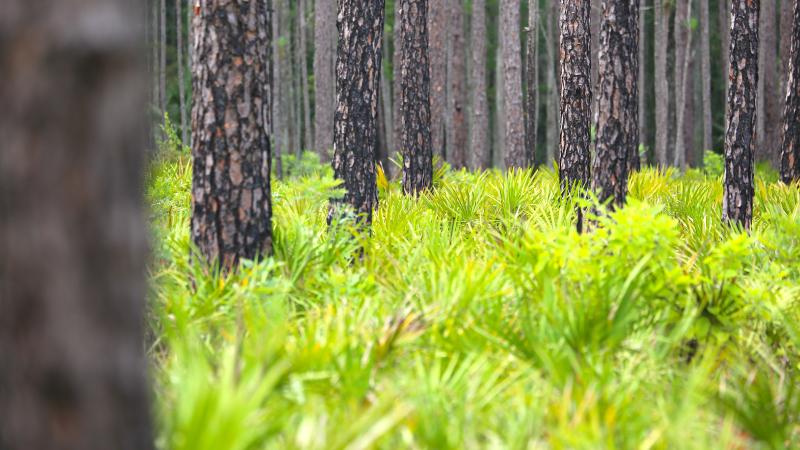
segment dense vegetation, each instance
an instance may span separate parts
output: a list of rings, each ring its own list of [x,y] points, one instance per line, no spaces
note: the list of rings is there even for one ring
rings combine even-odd
[[[329,229],[325,223],[328,201],[337,187],[329,167],[318,164],[313,154],[285,162],[288,177],[274,182],[274,256],[223,275],[191,259],[189,234],[191,161],[186,149],[165,151],[150,168],[148,195],[152,215],[153,257],[150,266],[150,352],[162,449],[209,450],[268,448],[734,448],[782,448],[800,445],[800,356],[800,186],[776,183],[774,173],[758,170],[753,228],[749,234],[720,223],[722,161],[708,154],[704,172],[646,169],[631,175],[627,207],[609,214],[586,198],[561,199],[557,175],[550,169],[473,173],[440,168],[434,176],[435,189],[417,199],[401,195],[400,183],[378,174],[380,202],[369,233],[342,222]],[[573,224],[576,205],[598,213],[589,232],[579,236]]]

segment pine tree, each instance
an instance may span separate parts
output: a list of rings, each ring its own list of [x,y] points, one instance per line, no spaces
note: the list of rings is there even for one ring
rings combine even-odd
[[[335,91],[334,74],[334,55],[336,35],[335,23],[336,5],[336,0],[316,0],[315,13],[315,24],[314,29],[315,37],[314,68],[315,100],[314,129],[315,133],[314,142],[316,151],[324,162],[329,161],[329,153],[333,145],[333,126]]]
[[[793,15],[793,29],[791,37],[789,66],[789,70],[787,75],[785,105],[783,116],[783,142],[781,156],[781,178],[784,183],[789,183],[800,180],[800,2],[795,0]]]
[[[431,92],[430,92],[431,112],[431,134],[434,154],[440,156],[443,160],[447,160],[446,126],[447,104],[447,38],[448,8],[449,0],[429,0],[428,21]]]
[[[522,75],[520,41],[520,7],[519,0],[500,0],[500,22],[501,30],[500,37],[503,41],[502,46],[503,70],[503,86],[504,106],[506,115],[505,122],[505,167],[527,167],[532,164],[532,157],[526,153],[525,138],[525,132],[522,91]]]
[[[665,167],[669,164],[669,156],[668,152],[670,127],[669,86],[667,75],[667,52],[670,18],[669,4],[667,0],[654,0],[655,26],[655,68],[654,77],[655,81],[656,123],[655,155],[658,166]]]
[[[525,152],[529,157],[529,163],[534,164],[538,135],[537,131],[538,123],[539,91],[538,78],[538,45],[539,23],[539,7],[537,2],[531,1],[529,4],[529,12],[526,44],[525,75],[527,87],[525,109],[525,135],[526,139],[525,144]]]
[[[447,73],[448,81],[448,110],[449,124],[447,132],[448,160],[454,168],[459,169],[467,165],[467,147],[468,133],[466,117],[466,77],[467,73],[466,66],[466,44],[464,34],[464,8],[461,0],[450,0],[451,4],[449,9],[448,24],[449,29]]]
[[[485,0],[473,0],[471,47],[472,51],[471,84],[472,99],[470,131],[470,155],[471,161],[470,168],[475,169],[485,169],[491,166],[491,155],[488,136],[489,130],[489,114],[486,83],[486,11]]]

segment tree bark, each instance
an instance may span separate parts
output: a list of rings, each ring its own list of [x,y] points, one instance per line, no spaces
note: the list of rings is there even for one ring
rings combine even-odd
[[[283,89],[284,66],[281,56],[280,35],[281,14],[276,12],[281,10],[283,6],[283,0],[274,0],[270,15],[272,38],[271,46],[272,51],[270,71],[272,76],[270,80],[271,84],[270,88],[272,104],[272,129],[273,157],[276,175],[280,180],[283,176],[282,155],[287,147],[288,138],[287,134],[288,128],[286,114],[286,94]]]
[[[690,27],[690,20],[692,16],[692,0],[677,0],[675,24],[675,56],[676,128],[676,136],[675,141],[676,145],[673,165],[684,170],[687,164],[687,153],[691,152],[691,146],[693,135],[691,123],[685,120],[692,114],[693,102],[689,101],[692,94],[690,72],[692,53],[692,35]]]
[[[549,10],[547,34],[548,38],[547,47],[548,51],[547,56],[547,68],[548,72],[546,76],[548,97],[546,124],[546,154],[547,164],[550,165],[556,160],[556,156],[559,144],[560,126],[560,102],[559,87],[556,80],[560,79],[559,72],[559,30],[560,1],[551,1]]]
[[[781,159],[781,178],[784,183],[789,183],[800,180],[800,2],[795,1],[793,16],[793,29],[791,37],[789,65],[789,71],[787,76],[785,104],[783,120],[783,139]],[[785,10],[783,14],[789,14]]]
[[[486,82],[486,9],[485,0],[473,0],[471,45],[473,58],[471,70],[472,78],[471,82],[472,92],[472,110],[470,132],[470,152],[472,169],[488,169],[491,165],[491,155],[488,136],[489,128],[489,113]]]
[[[143,208],[146,84],[141,2],[66,0],[46,4],[21,0],[4,0],[0,9],[0,98],[3,109],[0,121],[0,202],[0,427],[0,449],[97,449],[143,450],[154,449],[143,337],[145,301],[146,228]]]
[[[635,152],[638,144],[638,104],[637,100],[638,54],[638,0],[602,0],[602,21],[600,29],[599,68],[598,112],[596,146],[596,155],[592,172],[593,178],[593,188],[601,202],[612,199],[612,207],[624,205],[627,190],[628,170],[628,157]]]
[[[590,0],[561,0],[560,27],[560,64],[561,68],[560,83],[560,107],[561,115],[560,132],[559,175],[562,192],[565,192],[574,186],[589,187],[590,159],[591,79],[591,45],[589,24],[590,16]],[[582,213],[578,212],[578,231],[582,229]]]
[[[755,156],[757,159],[770,162],[776,168],[780,166],[781,122],[781,106],[780,71],[777,58],[778,39],[777,34],[776,0],[761,0],[761,7],[759,31],[760,36],[759,61],[759,83],[758,110],[763,114],[758,114],[758,123],[757,134],[760,144],[756,146],[757,151]],[[790,15],[789,10],[784,13]]]
[[[395,0],[393,36],[393,95],[393,129],[395,146],[394,151],[399,152],[399,148],[402,137],[403,126],[402,121],[401,106],[402,102],[401,69],[401,57],[400,44],[401,40],[399,20],[400,14],[400,0]]]
[[[447,42],[448,0],[429,0],[428,23],[431,90],[430,94],[431,110],[431,130],[433,153],[441,157],[443,161],[447,159],[447,149],[445,124],[447,111]]]
[[[384,34],[384,42],[382,46],[382,74],[380,86],[382,126],[383,129],[384,139],[378,160],[381,164],[387,176],[389,176],[391,168],[389,158],[390,154],[396,151],[396,145],[394,141],[394,124],[393,109],[391,91],[391,79],[386,76],[388,63],[391,61],[389,49],[388,35]]]
[[[711,84],[711,67],[710,44],[709,32],[710,26],[710,20],[708,4],[709,0],[699,0],[700,8],[701,39],[700,43],[701,51],[701,95],[703,106],[703,142],[702,153],[713,148],[712,137]],[[699,162],[702,164],[703,154],[699,154]]]
[[[780,59],[781,89],[780,91],[782,96],[786,94],[787,90],[787,83],[790,69],[791,53],[791,46],[793,34],[793,14],[791,13],[794,9],[794,0],[781,0],[781,8],[779,16],[780,36],[780,51],[779,55]]]
[[[192,122],[194,130],[191,234],[193,241],[208,263],[217,264],[225,270],[233,269],[240,259],[253,259],[269,255],[272,249],[270,174],[271,151],[269,115],[270,101],[268,72],[270,37],[269,16],[264,2],[237,3],[224,0],[209,0],[201,4],[195,20],[195,54]]]
[[[384,0],[340,0],[338,5],[337,26],[339,33],[336,68],[337,96],[337,105],[334,121],[334,151],[333,166],[335,178],[342,180],[346,193],[342,199],[333,199],[328,216],[328,223],[344,212],[339,209],[342,203],[349,205],[361,224],[371,224],[373,210],[377,205],[377,199],[374,156],[377,134],[378,91],[380,82],[384,17]]]
[[[500,37],[503,41],[502,48],[502,55],[504,63],[503,72],[503,91],[506,116],[505,139],[505,164],[506,168],[519,167],[528,167],[532,162],[532,156],[526,152],[525,141],[525,132],[522,89],[522,81],[521,66],[519,0],[501,0],[500,7],[501,22],[500,20]]]
[[[335,91],[334,78],[334,73],[335,24],[335,0],[316,0],[315,15],[315,42],[314,65],[315,99],[315,124],[314,128],[315,134],[314,142],[316,151],[323,162],[329,162],[329,155],[333,145],[333,126]]]
[[[754,190],[753,183],[753,158],[755,142],[756,112],[756,97],[758,82],[759,16],[760,0],[733,0],[731,4],[732,8],[732,19],[729,75],[730,83],[727,98],[728,109],[727,116],[727,128],[725,140],[725,166],[723,208],[723,220],[727,222],[735,222],[747,229],[751,226]]]
[[[730,59],[729,53],[730,51],[730,34],[731,26],[730,17],[731,9],[730,0],[717,0],[718,4],[720,37],[723,63],[727,65]],[[724,76],[725,82],[725,92],[727,93],[730,81],[728,76]],[[727,111],[725,115],[727,121]],[[727,103],[726,105],[726,112],[727,110]]]
[[[299,37],[298,58],[300,77],[303,112],[303,132],[304,137],[303,150],[308,150],[315,149],[313,141],[313,128],[311,120],[309,91],[307,49],[307,24],[306,15],[307,11],[306,0],[298,0],[298,33]]]
[[[166,55],[167,43],[167,35],[166,30],[167,26],[166,19],[166,0],[160,0],[159,5],[159,16],[160,28],[159,43],[159,57],[160,61],[159,66],[159,79],[160,101],[161,116],[159,119],[159,123],[163,122],[164,115],[167,111],[166,69],[167,59]]]
[[[428,0],[400,0],[401,50],[401,75],[403,131],[401,135],[401,145],[403,157],[403,191],[408,195],[416,195],[431,187],[433,173],[431,140],[430,93],[430,72],[428,54],[427,14]]]
[[[448,94],[448,112],[451,124],[447,131],[448,153],[449,162],[454,168],[459,169],[467,166],[467,144],[468,134],[466,118],[466,45],[464,33],[464,8],[461,0],[451,0],[448,26],[450,30],[449,43],[451,48],[447,72],[449,89]]]
[[[639,8],[638,21],[639,36],[638,53],[638,61],[639,61],[637,86],[638,84],[638,115],[639,141],[632,154],[628,155],[628,169],[629,173],[640,169],[641,165],[639,150],[640,147],[646,148],[650,144],[647,114],[649,94],[647,72],[647,52],[648,46],[647,41],[646,12],[650,9],[648,0],[643,0]]]
[[[539,90],[538,79],[538,44],[539,22],[539,7],[537,2],[531,1],[529,4],[529,13],[527,33],[526,58],[526,68],[525,72],[527,89],[525,115],[526,119],[525,134],[526,138],[525,145],[525,154],[529,156],[529,162],[531,165],[535,164],[536,147],[538,135],[537,131],[538,123]]]
[[[655,0],[654,8],[655,16],[655,31],[657,39],[655,39],[655,71],[654,75],[656,100],[656,143],[655,151],[656,161],[659,166],[664,167],[668,166],[669,122],[670,117],[669,98],[669,84],[667,76],[667,51],[669,31],[670,13],[667,0]]]
[[[183,37],[182,12],[182,0],[175,0],[177,48],[177,59],[178,77],[179,97],[180,121],[182,142],[183,146],[189,144],[189,138],[186,108],[186,101],[184,67],[185,60],[183,55],[184,49]]]

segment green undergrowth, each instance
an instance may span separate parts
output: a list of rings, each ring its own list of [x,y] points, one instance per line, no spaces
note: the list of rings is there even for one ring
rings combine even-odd
[[[791,448],[800,445],[800,356],[800,188],[774,183],[774,175],[761,171],[756,181],[755,220],[750,234],[721,223],[722,178],[711,170],[685,173],[646,169],[631,176],[627,207],[611,214],[585,198],[562,199],[554,170],[470,173],[443,168],[436,173],[434,190],[416,199],[403,196],[398,183],[379,176],[380,202],[370,232],[361,232],[349,222],[326,226],[327,201],[338,192],[330,170],[308,157],[283,162],[295,174],[273,182],[274,257],[256,263],[244,261],[235,273],[224,275],[191,259],[189,234],[191,161],[184,153],[160,158],[151,168],[148,191],[153,239],[149,302],[149,348],[162,450],[278,449],[502,449],[677,449]],[[590,233],[575,232],[575,206],[603,212],[593,219]]]

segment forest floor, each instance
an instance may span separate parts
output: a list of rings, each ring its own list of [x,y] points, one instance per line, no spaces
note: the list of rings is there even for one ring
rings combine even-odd
[[[300,161],[284,160],[290,175],[273,183],[274,257],[256,263],[246,262],[233,274],[221,276],[189,258],[191,160],[185,153],[162,157],[151,166],[148,187],[153,239],[149,301],[150,355],[159,423],[159,448],[175,450],[424,448],[428,449],[527,448],[716,449],[797,447],[800,440],[800,187],[780,185],[773,174],[761,170],[756,181],[755,218],[751,234],[721,224],[722,187],[719,160],[709,160],[706,171],[677,172],[648,169],[632,175],[626,208],[597,218],[592,231],[579,236],[574,225],[576,204],[591,201],[561,197],[557,177],[553,170],[473,173],[443,169],[436,173],[434,191],[417,199],[404,197],[398,184],[379,176],[380,202],[370,233],[353,235],[349,224],[329,229],[325,221],[328,200],[337,190],[330,171],[309,154]]]

